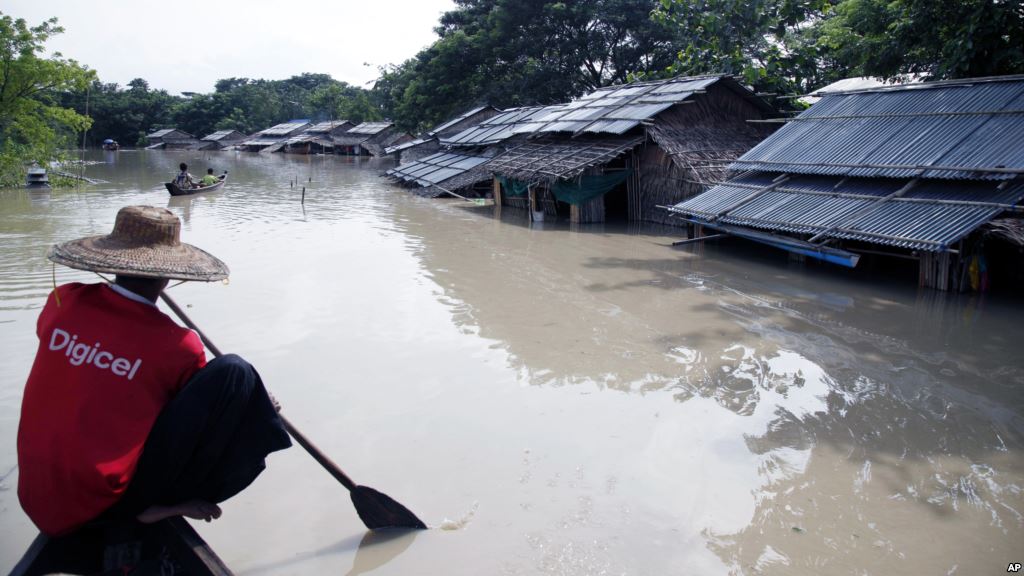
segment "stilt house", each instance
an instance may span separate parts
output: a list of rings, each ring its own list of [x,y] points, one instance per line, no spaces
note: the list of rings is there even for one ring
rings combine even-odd
[[[920,284],[944,290],[965,288],[984,253],[982,248],[986,224],[1001,216],[1019,220],[1024,189],[1024,75],[918,84],[823,94],[820,100],[731,165],[732,177],[702,195],[674,205],[670,212],[696,225],[775,246],[791,252],[853,268],[863,253],[879,253],[918,260]],[[1020,267],[1019,253],[1013,266]]]
[[[529,208],[531,214],[568,218],[574,222],[600,222],[608,220],[668,222],[669,214],[657,207],[695,196],[720,179],[726,165],[768,135],[772,128],[748,122],[778,116],[776,109],[730,76],[684,77],[601,88],[570,103],[547,108],[514,128],[514,134],[527,137],[519,145],[489,161],[484,167],[496,175],[494,190],[500,203]]]

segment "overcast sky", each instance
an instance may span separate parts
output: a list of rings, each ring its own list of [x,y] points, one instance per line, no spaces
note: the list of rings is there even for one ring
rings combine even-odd
[[[25,19],[32,27],[55,15],[66,31],[47,42],[47,54],[57,51],[97,71],[101,81],[124,85],[137,76],[147,80],[151,87],[177,94],[183,91],[212,92],[216,80],[231,77],[282,79],[305,72],[330,74],[335,79],[364,87],[378,76],[377,66],[401,63],[437,39],[433,31],[442,12],[455,8],[452,0],[174,0],[166,3],[153,0],[5,0],[0,6],[2,14]]]

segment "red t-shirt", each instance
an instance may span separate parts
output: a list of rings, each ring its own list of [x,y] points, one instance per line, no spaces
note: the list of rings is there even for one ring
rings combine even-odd
[[[73,283],[58,287],[59,306],[52,292],[36,324],[40,344],[25,388],[18,435],[19,497],[22,507],[40,530],[51,535],[63,534],[98,516],[119,499],[131,480],[146,439],[160,411],[206,361],[203,346],[195,332],[179,326],[155,307],[123,296],[106,285]]]

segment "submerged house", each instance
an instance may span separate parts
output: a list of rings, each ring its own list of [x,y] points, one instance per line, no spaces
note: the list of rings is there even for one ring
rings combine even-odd
[[[351,122],[344,120],[320,122],[310,127],[300,134],[291,137],[286,140],[281,150],[287,153],[314,154],[330,154],[334,152],[334,138],[342,135],[355,125]]]
[[[246,135],[236,130],[220,130],[205,136],[195,145],[192,148],[196,150],[217,150],[229,148],[234,146],[246,139]]]
[[[336,154],[363,156],[363,155],[382,156],[386,154],[385,149],[414,139],[411,135],[395,128],[392,122],[364,122],[351,128],[344,133],[333,138]]]
[[[474,108],[456,116],[435,127],[420,137],[385,149],[386,154],[395,156],[397,162],[409,162],[432,155],[442,150],[440,139],[452,136],[472,127],[476,126],[500,113],[497,108],[488,105]]]
[[[730,76],[718,76],[684,77],[601,88],[567,104],[542,108],[511,128],[512,135],[518,137],[518,145],[489,161],[484,167],[496,176],[495,202],[528,208],[534,217],[567,217],[574,222],[598,222],[616,220],[669,222],[669,216],[661,207],[699,194],[721,179],[726,165],[762,140],[773,127],[751,122],[779,116],[776,109]],[[489,134],[478,134],[475,138],[491,138]]]
[[[175,128],[162,129],[146,135],[147,145],[146,149],[185,149],[195,145],[197,141],[193,135]]]
[[[306,130],[311,124],[310,120],[301,119],[279,124],[258,132],[238,144],[236,148],[241,150],[253,152],[273,152],[283,147],[288,139]]]
[[[492,191],[493,176],[485,163],[508,148],[516,138],[516,128],[543,112],[546,108],[538,106],[512,109],[487,115],[481,120],[477,119],[471,122],[449,121],[437,128],[437,147],[429,156],[406,161],[386,174],[395,180],[409,185],[418,196],[437,197],[447,194],[465,197],[481,197]]]
[[[1024,193],[1024,75],[939,82],[822,94],[820,100],[729,166],[735,176],[699,196],[676,204],[668,211],[696,225],[774,246],[800,255],[853,267],[864,252],[918,260],[919,284],[944,290],[959,290],[978,283],[977,272],[986,254],[985,240],[992,228],[1020,228]],[[1011,266],[1020,268],[1019,251],[1015,250]]]

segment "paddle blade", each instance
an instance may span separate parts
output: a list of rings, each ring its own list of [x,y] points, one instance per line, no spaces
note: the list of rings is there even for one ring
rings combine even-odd
[[[384,494],[372,488],[364,486],[356,486],[350,493],[352,501],[360,518],[369,529],[396,528],[425,529],[428,528],[418,517],[401,504]]]

